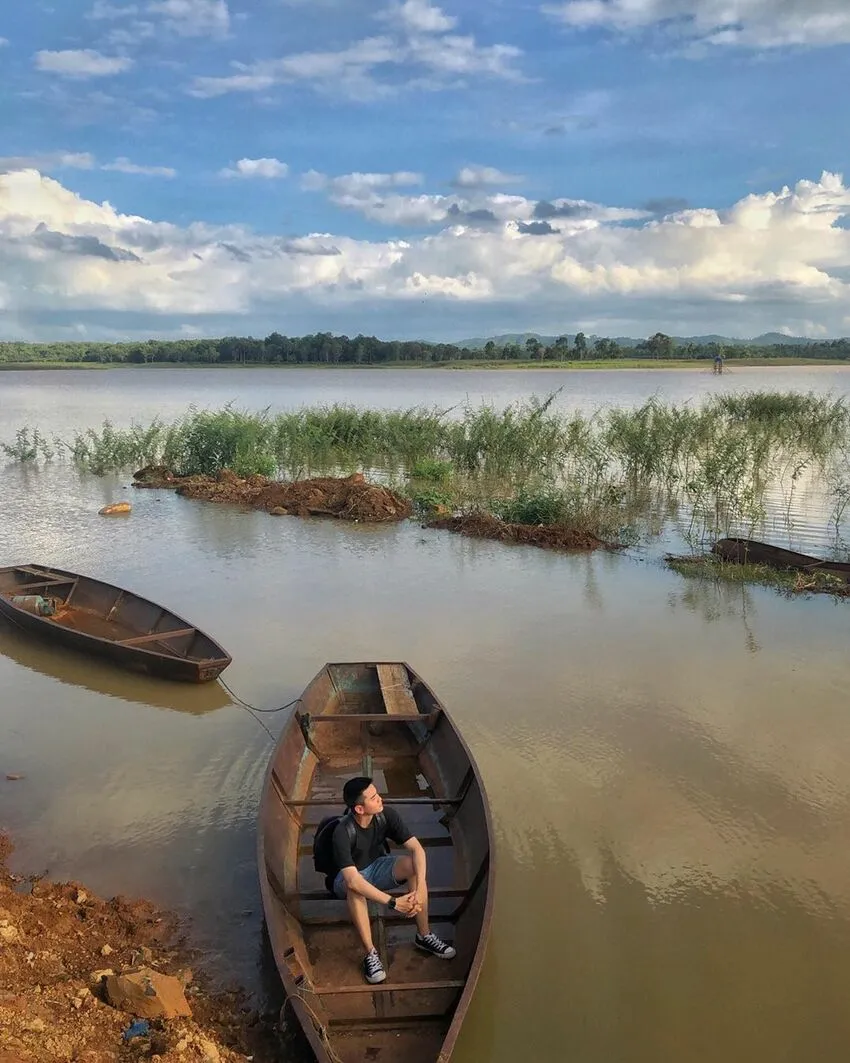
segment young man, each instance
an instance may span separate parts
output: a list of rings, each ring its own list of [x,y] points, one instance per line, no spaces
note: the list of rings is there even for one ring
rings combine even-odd
[[[335,828],[332,841],[335,865],[340,869],[333,882],[333,893],[341,899],[347,899],[350,914],[366,952],[363,964],[365,980],[372,985],[386,980],[386,972],[372,940],[368,901],[376,902],[416,920],[417,930],[414,945],[425,952],[443,959],[452,959],[457,951],[430,931],[428,919],[428,897],[426,879],[426,854],[420,842],[413,836],[400,815],[393,808],[386,808],[371,778],[359,777],[347,781],[342,795],[355,830],[353,838],[345,821],[340,821]],[[387,855],[385,844],[387,837],[409,851],[401,856]],[[402,897],[394,897],[387,891],[406,884],[408,891]]]

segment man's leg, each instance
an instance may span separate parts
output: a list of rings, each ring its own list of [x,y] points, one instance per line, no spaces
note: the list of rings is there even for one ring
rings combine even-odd
[[[397,858],[393,871],[394,875],[397,881],[406,883],[405,888],[410,892],[416,892],[418,883],[413,859],[407,855]],[[420,935],[424,937],[429,935],[427,882],[424,886],[424,900],[422,909],[415,917],[417,929]]]
[[[352,890],[348,890],[346,897],[349,910],[355,928],[367,953],[374,949],[368,907],[366,898]]]
[[[432,955],[445,959],[452,959],[456,954],[456,949],[431,933],[429,924],[427,883],[423,883],[423,903],[421,911],[415,916],[417,931],[415,946]],[[409,893],[417,890],[418,882],[412,857],[404,856],[397,859],[392,872],[397,882],[405,881],[405,888]]]

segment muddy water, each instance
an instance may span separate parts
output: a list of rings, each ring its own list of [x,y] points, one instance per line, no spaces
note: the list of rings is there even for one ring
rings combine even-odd
[[[641,556],[564,556],[461,539],[415,526],[367,528],[241,512],[151,492],[135,493],[132,517],[105,520],[95,510],[124,493],[123,481],[13,468],[0,471],[0,557],[80,568],[161,601],[207,628],[235,657],[225,680],[250,703],[271,709],[294,698],[326,659],[409,659],[443,697],[469,741],[488,786],[497,833],[498,895],[491,953],[456,1059],[462,1062],[573,1059],[588,1063],[844,1060],[850,1029],[845,997],[850,974],[850,728],[847,712],[849,611],[827,600],[784,600],[767,590],[692,585]],[[17,836],[16,867],[82,879],[100,891],[143,893],[192,915],[194,936],[222,978],[236,977],[262,993],[260,914],[254,862],[254,819],[259,786],[272,740],[219,686],[194,688],[157,683],[33,643],[16,630],[0,626],[0,822]],[[282,718],[272,713],[261,718],[275,735]],[[2,429],[9,422],[0,375]]]

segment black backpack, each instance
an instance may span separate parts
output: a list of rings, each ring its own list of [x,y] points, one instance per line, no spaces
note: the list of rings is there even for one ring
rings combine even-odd
[[[333,836],[337,825],[341,822],[345,824],[350,844],[354,846],[356,839],[356,828],[353,818],[348,811],[340,815],[333,815],[323,818],[317,826],[313,843],[313,860],[315,870],[329,878],[333,879],[340,870],[336,865],[333,852]],[[382,811],[374,817],[380,831],[386,832],[386,817]],[[388,853],[389,849],[384,840],[384,847]]]

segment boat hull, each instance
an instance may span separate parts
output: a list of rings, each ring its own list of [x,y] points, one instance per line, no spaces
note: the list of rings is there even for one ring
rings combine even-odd
[[[121,588],[65,570],[29,565],[0,569],[0,614],[19,628],[37,637],[69,649],[105,659],[123,668],[166,679],[185,682],[206,682],[216,679],[231,662],[231,658],[214,640],[179,616],[150,601]],[[14,597],[36,595],[55,599],[60,607],[54,616],[39,615],[15,604]]]
[[[272,755],[261,798],[258,828],[258,860],[261,891],[271,945],[291,1013],[297,1018],[319,1063],[356,1063],[372,1057],[387,1063],[448,1063],[483,964],[492,918],[493,892],[492,830],[488,805],[477,767],[443,705],[410,667],[399,663],[327,664],[304,692]],[[312,865],[312,841],[318,821],[341,810],[341,788],[346,778],[363,774],[373,777],[387,804],[397,809],[427,851],[431,924],[438,935],[454,942],[458,956],[446,962],[414,950],[412,921],[375,905],[372,933],[387,970],[387,983],[368,987],[361,977],[361,948],[343,901],[332,899]]]

